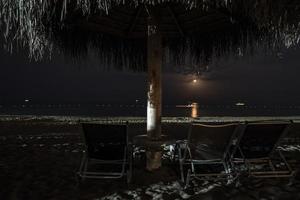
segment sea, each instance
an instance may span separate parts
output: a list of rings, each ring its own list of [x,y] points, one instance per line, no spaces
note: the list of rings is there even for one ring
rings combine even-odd
[[[145,117],[146,115],[147,106],[142,104],[65,104],[37,104],[23,103],[25,104],[5,105],[0,105],[0,115],[23,115],[46,116],[72,116],[95,117],[116,117],[120,116],[125,117]],[[300,116],[300,106],[278,105],[269,106],[265,105],[249,105],[242,103],[237,103],[230,105],[202,105],[198,103],[190,103],[192,104],[174,105],[162,105],[162,116],[167,117],[202,117],[225,116],[241,117],[250,116]]]

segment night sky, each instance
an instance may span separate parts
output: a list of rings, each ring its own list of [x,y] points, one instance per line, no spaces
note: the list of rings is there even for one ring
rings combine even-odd
[[[85,63],[75,64],[67,61],[60,55],[54,55],[52,61],[43,61],[38,63],[29,61],[27,57],[17,53],[11,54],[0,50],[0,57],[1,61],[0,66],[1,70],[0,77],[0,104],[16,104],[24,102],[24,99],[30,99],[33,104],[56,103],[134,103],[137,98],[142,103],[146,103],[146,73],[139,73],[116,71],[110,71],[104,70],[92,60]],[[192,101],[204,104],[230,104],[238,101],[242,101],[254,105],[300,105],[300,95],[299,91],[300,81],[300,48],[285,50],[278,56],[270,56],[258,55],[245,58],[222,60],[212,66],[212,70],[203,74],[197,83],[193,83],[194,75],[187,75],[169,72],[164,72],[163,77],[163,104],[185,104]]]

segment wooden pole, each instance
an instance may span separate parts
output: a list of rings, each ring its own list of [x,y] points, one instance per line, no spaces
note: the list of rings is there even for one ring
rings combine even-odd
[[[147,105],[147,131],[148,139],[152,141],[157,141],[161,139],[161,78],[162,56],[162,38],[161,34],[159,30],[157,18],[152,15],[150,15],[148,19],[148,28],[147,53],[148,75],[148,82]],[[161,167],[161,158],[162,154],[161,150],[150,149],[146,152],[147,156],[147,170],[152,171]]]

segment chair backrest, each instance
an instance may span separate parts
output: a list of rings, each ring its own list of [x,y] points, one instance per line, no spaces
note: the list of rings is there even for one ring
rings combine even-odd
[[[124,152],[125,154],[128,139],[127,130],[127,125],[113,124],[100,124],[84,123],[82,124],[85,140],[86,146],[89,158],[99,159],[104,160],[120,160],[124,158]]]
[[[233,138],[238,128],[238,124],[192,124],[190,128],[188,139],[188,144],[192,155],[192,159],[203,159],[203,153],[208,152],[212,155],[213,159],[220,159],[224,158],[228,152]]]
[[[240,155],[239,151],[236,151],[235,157],[243,157],[247,159],[261,158],[268,157],[272,154],[278,143],[282,137],[288,130],[290,122],[275,122],[269,121],[271,122],[256,122],[248,123],[245,128],[243,134],[242,132],[241,137],[239,140],[239,146],[243,155],[244,156]]]

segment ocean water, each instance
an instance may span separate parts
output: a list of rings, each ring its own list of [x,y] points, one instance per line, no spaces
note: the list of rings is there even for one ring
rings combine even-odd
[[[26,115],[49,116],[77,116],[100,117],[115,117],[119,116],[130,117],[146,117],[146,105],[134,104],[130,105],[102,104],[45,104],[41,105],[23,104],[21,105],[0,105],[0,115]],[[162,108],[162,115],[166,117],[200,117],[223,116],[233,116],[237,117],[242,116],[300,116],[300,106],[268,106],[262,105],[258,106],[252,105],[206,105],[192,104],[190,105],[164,105]]]

